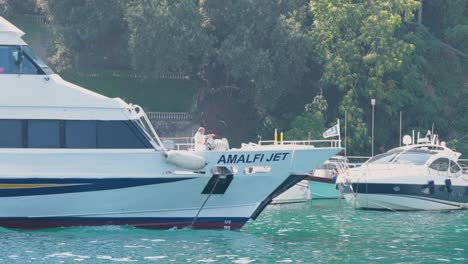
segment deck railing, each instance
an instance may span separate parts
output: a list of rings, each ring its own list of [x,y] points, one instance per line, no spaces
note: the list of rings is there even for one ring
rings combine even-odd
[[[191,121],[193,118],[192,114],[188,112],[147,112],[146,114],[150,120],[159,121]]]
[[[161,139],[166,148],[170,150],[193,150],[194,148],[194,141],[192,137],[161,137]]]
[[[339,140],[294,140],[282,141],[266,140],[262,140],[257,143],[260,145],[303,145],[307,146],[324,147],[328,147],[337,148],[341,147],[341,141]]]

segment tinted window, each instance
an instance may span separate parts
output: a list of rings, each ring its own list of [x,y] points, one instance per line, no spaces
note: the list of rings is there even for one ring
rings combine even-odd
[[[428,152],[422,151],[409,151],[401,154],[396,161],[396,163],[404,163],[408,164],[421,165],[425,164],[427,160],[431,157],[432,154]]]
[[[11,74],[16,73],[18,72],[18,68],[15,62],[14,57],[14,55],[15,51],[17,55],[18,51],[18,48],[14,47],[6,46],[0,46],[0,74]]]
[[[59,121],[53,120],[28,120],[28,148],[60,148],[60,138]]]
[[[28,57],[24,56],[21,65],[21,73],[24,74],[32,74],[30,75],[37,74],[41,74],[41,70],[33,64],[33,63]]]
[[[457,173],[461,171],[461,169],[459,165],[455,162],[451,160],[450,161],[450,172],[453,173]]]
[[[147,148],[140,137],[137,136],[136,129],[131,127],[133,124],[129,122],[121,121],[98,121],[97,132],[98,144],[98,148]]]
[[[0,120],[0,148],[21,148],[23,147],[22,126],[22,121],[20,120]]]
[[[435,160],[430,166],[430,168],[435,170],[442,171],[446,172],[448,170],[449,166],[449,160],[446,158],[442,158]]]
[[[392,161],[401,151],[402,150],[397,150],[399,151],[389,151],[389,152],[378,155],[369,160],[368,163],[374,163],[379,164],[388,163]]]
[[[65,121],[65,148],[97,148],[96,129],[96,121]]]

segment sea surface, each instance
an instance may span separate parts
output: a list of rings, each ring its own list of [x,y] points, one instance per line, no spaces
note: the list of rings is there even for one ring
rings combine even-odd
[[[430,212],[391,212],[356,210],[337,200],[316,200],[303,204],[297,204],[268,207],[256,221],[251,221],[240,231],[189,230],[148,230],[117,226],[97,227],[61,228],[37,231],[24,231],[0,229],[0,263],[119,263],[123,262],[144,263],[468,263],[468,211]]]

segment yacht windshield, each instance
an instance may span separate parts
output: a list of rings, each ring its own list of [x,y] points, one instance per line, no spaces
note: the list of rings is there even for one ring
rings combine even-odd
[[[402,150],[391,150],[391,151],[381,154],[377,155],[370,159],[367,163],[377,164],[381,164],[390,163],[398,154],[402,152]]]
[[[22,46],[23,53],[25,54],[27,58],[33,62],[37,66],[42,69],[42,71],[46,74],[53,74],[53,72],[42,60],[35,56],[35,55],[32,51],[28,46]]]
[[[406,164],[422,165],[426,163],[426,162],[434,153],[428,151],[414,150],[410,150],[412,151],[407,151],[400,154],[395,161],[395,163]]]
[[[0,74],[19,74],[34,75],[53,74],[53,71],[42,61],[35,56],[28,46],[0,46]]]

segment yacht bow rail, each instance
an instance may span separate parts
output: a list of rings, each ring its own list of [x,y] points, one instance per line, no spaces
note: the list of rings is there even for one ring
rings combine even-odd
[[[266,140],[262,140],[257,143],[260,145],[303,145],[308,146],[323,147],[340,148],[341,146],[341,140],[292,140],[284,141]]]
[[[192,114],[188,112],[147,112],[147,115],[150,120],[159,121],[191,121],[193,118]]]
[[[167,148],[171,150],[193,150],[195,145],[194,142],[193,137],[161,137],[161,139],[166,147]]]

